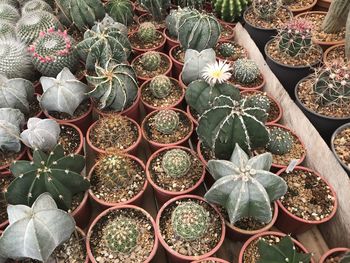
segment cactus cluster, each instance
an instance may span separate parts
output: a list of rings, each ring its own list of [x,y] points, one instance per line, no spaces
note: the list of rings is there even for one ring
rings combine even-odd
[[[39,33],[39,36],[28,49],[32,56],[32,61],[36,69],[45,76],[55,77],[61,72],[64,67],[68,68],[71,72],[75,72],[78,62],[78,54],[74,46],[75,44],[73,38],[68,35],[66,31],[56,30],[54,28],[50,28],[48,31]]]
[[[173,87],[173,85],[169,77],[168,77],[164,75],[159,75],[155,77],[150,81],[150,83],[149,87],[153,96],[156,98],[162,99],[168,97],[172,91]]]
[[[173,178],[180,178],[186,175],[190,169],[191,167],[191,156],[185,151],[181,149],[173,149],[168,151],[163,155],[162,160],[162,167],[165,173],[169,176]]]
[[[274,19],[276,16],[282,5],[282,0],[253,0],[253,5],[252,3],[254,13],[261,19],[266,21],[270,21]]]
[[[154,117],[154,123],[156,130],[163,134],[167,135],[168,134],[173,134],[177,129],[179,125],[180,120],[178,115],[176,111],[168,109],[164,110],[160,110]]]
[[[180,204],[176,207],[172,213],[171,218],[172,227],[177,237],[187,241],[191,241],[200,239],[206,232],[208,228],[209,220],[209,213],[204,207],[197,203],[193,201],[187,201]]]
[[[181,17],[185,14],[187,14],[191,12],[191,9],[187,8],[180,8],[180,7],[177,9],[173,9],[171,10],[169,15],[167,16],[165,20],[166,24],[166,27],[168,31],[169,36],[173,37],[172,38],[177,40],[178,38],[180,22]]]
[[[20,19],[20,15],[18,11],[14,6],[4,3],[0,3],[0,21],[9,23],[14,24]]]
[[[3,39],[10,38],[14,39],[16,38],[16,34],[15,27],[14,25],[5,21],[0,21],[0,38]]]
[[[293,146],[294,141],[293,136],[289,131],[279,127],[273,127],[269,129],[270,142],[267,145],[267,150],[273,154],[281,155],[286,154],[290,152]]]
[[[18,109],[4,108],[0,108],[0,152],[19,152],[21,149],[21,144],[19,139],[20,133],[20,128],[24,121],[24,116]]]
[[[170,0],[140,0],[140,3],[142,7],[148,11],[151,15],[154,21],[161,21],[166,17],[168,9],[170,8],[171,2]]]
[[[161,63],[161,55],[159,52],[153,51],[149,51],[145,53],[142,56],[140,61],[143,69],[149,71],[154,71],[158,69]]]
[[[53,11],[50,5],[44,1],[42,0],[31,0],[27,2],[26,2],[22,8],[21,9],[22,15],[23,15],[27,13],[41,11],[46,11],[52,13],[53,13]]]
[[[134,21],[134,14],[132,2],[129,0],[111,0],[107,2],[106,6],[106,10],[109,15],[117,22],[124,24],[126,26],[130,26]]]
[[[227,22],[233,22],[238,20],[242,17],[243,13],[248,6],[251,2],[251,0],[238,0],[234,1],[226,0],[214,0],[212,3],[213,8],[218,17],[223,20]]]
[[[157,31],[155,25],[151,22],[145,22],[141,24],[140,25],[137,32],[138,39],[139,39],[141,43],[147,44],[151,43],[157,39]]]
[[[234,79],[243,84],[248,84],[252,83],[257,80],[260,74],[261,74],[258,66],[254,60],[243,58],[235,61],[233,67],[233,75]]]
[[[220,44],[220,45],[218,49],[219,54],[223,57],[226,58],[230,57],[235,54],[235,49],[233,44],[229,42],[227,42]]]

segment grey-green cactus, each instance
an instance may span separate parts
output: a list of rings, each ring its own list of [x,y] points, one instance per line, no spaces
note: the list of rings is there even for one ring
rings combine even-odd
[[[253,0],[252,4],[254,12],[260,19],[268,21],[270,21],[277,17],[276,16],[282,5],[282,0]]]
[[[35,68],[41,73],[45,76],[51,77],[55,77],[61,72],[64,67],[68,68],[71,72],[75,73],[78,63],[78,54],[76,50],[75,45],[73,38],[68,35],[66,31],[56,30],[52,28],[45,32],[41,32],[39,36],[28,49],[31,54],[33,63]]]
[[[188,7],[193,9],[202,10],[204,6],[205,0],[177,0],[176,3],[180,7],[184,8]]]
[[[335,33],[339,32],[345,27],[350,9],[350,3],[349,1],[341,0],[332,0],[329,9],[325,18],[322,25],[322,28],[325,33]]]
[[[116,21],[125,25],[126,26],[130,26],[134,21],[134,14],[132,2],[129,0],[111,0],[107,2],[106,6],[106,10],[109,15]]]
[[[111,17],[107,14],[106,14],[104,18],[99,22],[94,25],[91,29],[91,30],[96,32],[98,27],[99,27],[99,30],[103,30],[107,28],[112,28],[118,31],[124,35],[127,36],[128,34],[128,28],[124,24],[117,22]]]
[[[122,111],[131,105],[135,100],[137,96],[138,90],[138,85],[136,79],[136,75],[132,67],[128,65],[124,64],[118,64],[111,60],[107,62],[105,67],[96,66],[96,76],[86,76],[88,83],[95,88],[87,94],[92,97],[98,101],[98,108],[101,109],[109,108],[115,111]]]
[[[58,209],[57,206],[49,193],[42,193],[35,201],[31,207],[20,205],[9,205],[7,210],[10,224],[3,233],[2,237],[0,237],[0,255],[16,260],[24,258],[29,258],[43,262],[47,262],[54,249],[67,240],[68,240],[75,229],[75,222],[72,216],[64,211]]]
[[[233,75],[234,79],[243,84],[248,84],[252,83],[257,80],[260,74],[260,71],[258,66],[253,60],[244,58],[243,59],[239,59],[234,62],[233,69]]]
[[[269,223],[272,219],[272,214],[271,203],[285,194],[287,190],[287,184],[281,177],[269,172],[272,162],[272,156],[269,152],[251,158],[242,150],[240,146],[236,143],[232,154],[229,161],[223,160],[210,160],[208,163],[209,172],[216,181],[204,196],[209,202],[223,206],[226,210],[229,216],[230,223],[233,224],[241,219],[250,217],[265,223]]]
[[[52,13],[53,13],[53,11],[50,5],[44,1],[42,0],[31,0],[27,2],[26,2],[22,8],[21,9],[22,15],[23,15],[27,13],[41,11],[46,11]]]
[[[7,4],[12,6],[16,8],[18,8],[18,1],[16,0],[0,0],[0,4]]]
[[[0,3],[0,21],[4,22],[8,22],[12,24],[14,24],[20,19],[20,15],[17,9],[13,6],[8,4],[2,3]]]
[[[153,96],[156,98],[162,99],[168,97],[171,93],[173,89],[173,85],[172,82],[169,77],[168,77],[164,75],[159,75],[155,77],[150,81],[149,88]]]
[[[191,156],[185,150],[179,149],[172,149],[170,150],[169,150],[163,155],[162,160],[162,167],[165,173],[169,176],[173,178],[180,178],[186,175],[190,169],[191,167]]]
[[[175,132],[179,125],[180,120],[178,115],[176,111],[167,109],[165,110],[160,110],[154,117],[154,123],[156,130],[163,134],[167,135],[168,134],[172,134]]]
[[[235,54],[235,49],[233,44],[229,42],[227,42],[220,44],[220,45],[218,49],[219,54],[223,57],[226,58],[230,57]]]
[[[267,150],[271,152],[273,154],[282,155],[290,152],[293,146],[294,141],[293,136],[289,131],[279,127],[271,127],[269,130],[270,137],[270,141],[267,145]]]
[[[162,59],[160,53],[155,51],[149,51],[145,53],[144,53],[141,58],[141,64],[143,68],[144,69],[148,71],[154,71],[158,69],[160,65]]]
[[[68,68],[63,68],[56,78],[48,77],[41,77],[40,80],[43,90],[43,94],[39,97],[39,102],[42,109],[48,111],[54,111],[66,113],[72,116],[77,108],[83,100],[87,98],[86,93],[88,89],[87,85],[76,79],[76,77],[72,74]]]
[[[346,253],[342,256],[342,257],[339,263],[350,263],[350,251]]]
[[[258,248],[259,258],[258,263],[284,262],[293,263],[310,263],[312,255],[311,253],[300,253],[296,248],[291,237],[289,236],[284,236],[279,242],[275,244],[271,244],[261,239],[258,242]]]
[[[177,206],[172,213],[171,218],[172,227],[177,237],[184,240],[189,241],[197,240],[201,238],[206,232],[208,228],[209,222],[209,212],[202,206],[193,201],[187,201],[177,205]]]
[[[218,17],[223,20],[227,22],[234,22],[238,20],[242,17],[243,13],[248,6],[251,2],[251,0],[238,0],[234,1],[226,0],[214,0],[212,3],[213,8],[217,16]]]
[[[16,38],[16,34],[15,27],[14,25],[5,21],[0,21],[0,39],[4,39],[11,38],[15,39]]]
[[[65,156],[62,145],[56,145],[49,155],[40,150],[34,150],[33,155],[33,161],[16,161],[10,166],[10,170],[16,178],[12,181],[7,190],[6,197],[9,204],[15,204],[32,205],[38,196],[46,192],[50,193],[54,199],[57,205],[60,209],[69,210],[71,206],[73,195],[87,190],[90,186],[89,181],[80,174],[85,166],[85,161],[84,156],[73,154]]]
[[[34,117],[28,119],[27,125],[27,129],[22,132],[20,136],[23,141],[23,143],[32,149],[38,149],[44,152],[49,152],[57,145],[60,133],[60,127],[58,123],[52,119],[42,119]]]
[[[258,107],[264,110],[268,113],[269,113],[270,109],[270,101],[269,97],[263,94],[259,94],[259,93],[247,97],[246,104],[244,104],[248,107]]]
[[[154,42],[157,38],[157,32],[156,28],[154,24],[150,22],[145,22],[141,24],[140,25],[137,31],[137,36],[141,43],[148,44]]]
[[[19,152],[21,149],[21,143],[19,139],[20,133],[20,127],[24,122],[24,116],[18,109],[4,108],[0,108],[0,152]]]
[[[180,22],[181,17],[185,14],[187,14],[191,12],[191,9],[187,8],[181,8],[179,7],[178,9],[174,9],[170,10],[170,14],[167,16],[165,20],[167,29],[169,34],[172,38],[177,40],[178,38]]]
[[[19,109],[23,114],[28,114],[30,110],[29,104],[34,98],[34,89],[33,84],[29,81],[25,79],[18,78],[10,79],[6,78],[4,75],[0,74],[0,108],[10,108]]]
[[[140,2],[141,6],[149,12],[154,20],[157,21],[163,21],[167,14],[167,10],[170,8],[171,2],[170,0],[140,0]]]

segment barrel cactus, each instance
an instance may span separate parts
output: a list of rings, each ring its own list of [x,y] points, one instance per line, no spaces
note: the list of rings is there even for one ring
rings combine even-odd
[[[235,49],[233,44],[229,42],[224,42],[226,43],[223,43],[219,46],[218,51],[221,56],[225,58],[231,57],[235,53]]]
[[[287,190],[287,184],[281,177],[269,172],[272,162],[272,155],[269,153],[260,154],[251,158],[244,152],[238,144],[235,144],[234,150],[229,160],[209,160],[208,167],[210,173],[216,181],[204,196],[209,202],[223,206],[226,210],[228,214],[231,225],[243,218],[247,218],[251,217],[264,223],[269,223],[272,219],[272,214],[271,203],[285,194]]]
[[[160,65],[161,61],[161,56],[159,52],[153,51],[149,51],[145,53],[144,53],[141,58],[141,64],[143,68],[144,69],[148,71],[154,71],[158,69]]]
[[[350,10],[350,3],[349,1],[339,0],[332,0],[329,9],[325,18],[322,25],[322,28],[325,33],[335,33],[339,32],[345,27]]]
[[[253,4],[252,4],[254,12],[259,18],[266,21],[270,21],[274,19],[282,5],[282,0],[253,0]]]
[[[128,27],[123,24],[116,21],[111,17],[107,14],[106,14],[104,18],[99,22],[94,25],[91,29],[91,30],[96,32],[98,27],[99,27],[99,30],[102,31],[107,28],[113,28],[113,29],[118,31],[124,35],[127,36],[128,34]]]
[[[173,87],[173,85],[169,77],[168,77],[164,75],[158,75],[151,80],[149,86],[151,92],[154,97],[157,98],[162,99],[168,97],[172,91]]]
[[[270,141],[267,145],[267,150],[273,154],[281,155],[286,154],[290,152],[293,146],[294,141],[293,136],[289,131],[279,127],[271,127],[269,130],[270,137]]]
[[[50,5],[44,1],[42,0],[31,0],[27,2],[26,2],[22,8],[21,10],[22,14],[23,15],[27,13],[41,11],[46,11],[52,13],[53,13],[53,11]]]
[[[89,181],[80,174],[85,166],[85,160],[83,156],[75,154],[64,156],[64,151],[61,145],[56,145],[48,155],[40,150],[34,150],[33,155],[33,161],[16,161],[10,166],[10,170],[16,178],[12,181],[7,190],[6,197],[8,203],[16,205],[21,204],[31,206],[39,195],[46,192],[50,193],[60,209],[69,210],[71,206],[73,195],[87,190],[90,186]]]
[[[14,25],[8,22],[4,21],[0,21],[0,39],[12,38],[14,39],[16,38],[16,34],[15,27]]]
[[[116,64],[114,60],[109,60],[104,67],[96,66],[96,76],[86,76],[88,83],[92,85],[95,88],[87,94],[97,100],[98,100],[98,108],[101,109],[109,108],[115,111],[123,111],[132,104],[135,100],[137,96],[138,90],[138,85],[136,79],[136,75],[132,67],[128,65],[124,64]]]
[[[169,176],[173,178],[180,178],[186,175],[189,171],[191,167],[191,156],[185,150],[179,149],[173,149],[168,151],[163,155],[162,160],[162,167],[165,173]]]
[[[20,15],[17,9],[11,5],[3,3],[0,3],[0,21],[4,22],[8,22],[12,24],[14,24],[20,19]]]
[[[187,8],[181,8],[179,7],[178,9],[174,9],[170,10],[170,14],[166,17],[165,21],[166,23],[166,27],[168,31],[169,36],[173,37],[172,38],[177,40],[178,38],[180,22],[181,17],[185,14],[187,14],[191,12],[191,9]]]
[[[271,106],[269,97],[263,94],[259,93],[247,97],[245,105],[248,107],[256,107],[260,108],[264,110],[268,113],[270,110]]]
[[[106,6],[106,10],[109,15],[116,21],[125,25],[126,26],[130,26],[134,21],[134,14],[132,2],[129,0],[111,0],[107,2]]]
[[[213,8],[218,17],[223,20],[227,22],[234,22],[238,20],[242,17],[243,13],[248,6],[251,2],[251,0],[238,0],[234,1],[226,0],[214,0],[212,3]]]
[[[234,79],[238,81],[239,83],[246,84],[246,85],[252,83],[257,80],[260,74],[260,71],[258,66],[254,60],[244,58],[243,59],[239,59],[234,62],[233,69],[233,75]]]
[[[188,7],[193,9],[202,10],[204,6],[205,0],[178,0],[176,1],[178,6],[184,8]]]
[[[204,207],[197,203],[193,201],[185,201],[187,202],[180,203],[174,210],[171,215],[171,222],[173,230],[176,236],[186,241],[191,241],[200,239],[206,232],[209,226],[209,213]]]
[[[160,110],[154,117],[154,122],[156,130],[163,134],[167,135],[168,134],[173,134],[176,130],[178,128],[180,119],[179,118],[178,114],[173,110],[167,109],[165,110]]]
[[[21,124],[25,123],[24,122],[24,116],[18,109],[4,108],[0,108],[0,152],[19,152],[21,149],[21,144],[19,140],[20,130]]]
[[[66,31],[56,30],[52,28],[45,32],[41,32],[39,36],[28,49],[32,56],[32,61],[36,69],[45,76],[55,77],[61,72],[63,68],[67,67],[70,71],[75,72],[78,64],[78,54],[74,45],[75,45],[73,38],[68,35]]]
[[[154,20],[157,21],[162,21],[166,17],[167,11],[170,8],[171,2],[170,0],[140,0],[140,2],[141,6],[149,12]]]
[[[145,22],[141,24],[140,25],[137,32],[138,39],[142,42],[142,43],[147,44],[154,42],[157,38],[157,32],[156,28],[154,24],[150,22]]]

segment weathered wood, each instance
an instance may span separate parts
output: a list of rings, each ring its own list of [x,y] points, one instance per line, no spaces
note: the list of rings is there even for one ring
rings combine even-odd
[[[297,239],[310,251],[313,252],[313,258],[318,262],[322,255],[329,250],[329,249],[318,228],[317,227],[313,227],[313,228],[303,234],[297,235]]]

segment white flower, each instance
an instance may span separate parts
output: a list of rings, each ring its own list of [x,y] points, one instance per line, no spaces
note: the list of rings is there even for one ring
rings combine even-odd
[[[230,79],[231,75],[230,70],[231,72],[232,68],[226,61],[218,61],[220,62],[216,62],[213,64],[209,64],[203,69],[202,76],[204,80],[208,82],[211,86],[213,86],[217,83],[221,83],[225,82]]]

